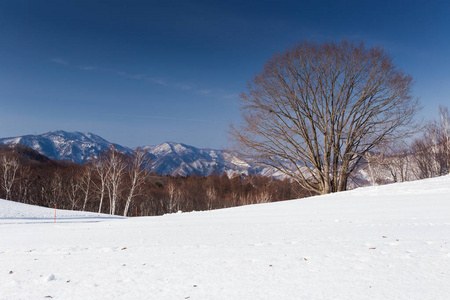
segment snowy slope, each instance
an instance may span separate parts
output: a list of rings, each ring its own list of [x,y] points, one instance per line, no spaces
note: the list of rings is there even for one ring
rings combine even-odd
[[[93,223],[86,222],[21,224],[9,224],[10,219],[0,220],[0,299],[44,299],[48,296],[54,299],[448,299],[450,292],[450,176],[420,181],[358,189],[347,192],[289,201],[204,212],[197,212],[151,217],[109,220]],[[28,217],[28,208],[23,207],[18,218]],[[2,200],[0,207],[1,212],[8,202]],[[41,218],[40,213],[32,212],[33,218]]]
[[[19,203],[0,199],[0,224],[11,223],[48,222],[55,222],[55,209],[51,209],[43,207]],[[56,209],[56,216],[58,223],[63,222],[71,222],[78,221],[76,222],[91,221],[98,221],[115,218],[119,219],[122,217],[102,214],[98,214],[89,212],[64,210]]]

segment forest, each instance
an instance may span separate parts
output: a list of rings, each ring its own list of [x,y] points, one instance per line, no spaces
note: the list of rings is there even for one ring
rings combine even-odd
[[[216,209],[249,204],[270,202],[305,197],[311,194],[293,184],[289,179],[279,180],[263,176],[247,175],[237,175],[230,178],[226,173],[211,175],[206,177],[198,176],[180,177],[166,176],[150,173],[145,167],[149,159],[145,152],[138,149],[131,155],[126,155],[113,148],[86,164],[82,165],[70,162],[51,160],[32,149],[22,145],[0,146],[1,183],[0,198],[35,205],[73,210],[80,210],[129,216],[144,216],[159,215],[181,211],[185,212]]]

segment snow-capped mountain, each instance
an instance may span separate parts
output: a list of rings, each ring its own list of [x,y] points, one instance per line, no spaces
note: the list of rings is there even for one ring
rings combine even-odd
[[[202,149],[179,143],[168,142],[154,146],[146,146],[142,147],[152,155],[151,170],[156,173],[163,175],[179,175],[183,176],[194,175],[207,176],[213,174],[221,174],[226,171],[228,175],[239,174],[261,174],[267,176],[280,177],[273,169],[247,164],[236,156],[224,150]],[[91,133],[69,132],[58,130],[38,135],[27,135],[18,137],[4,138],[0,139],[0,145],[4,145],[19,144],[27,146],[52,159],[84,163],[94,156],[98,156],[101,152],[107,150],[112,144],[119,150],[125,153],[132,153],[132,149],[116,144],[111,143],[97,135]]]
[[[152,161],[152,170],[156,173],[166,175],[178,175],[185,176],[193,174],[204,176],[215,174],[221,174],[225,171],[228,175],[239,174],[255,174],[276,175],[273,169],[271,172],[266,168],[247,164],[234,155],[227,151],[222,150],[202,149],[179,143],[168,142],[155,146],[148,146],[142,147],[155,157]]]
[[[18,137],[4,138],[0,139],[0,145],[20,144],[27,146],[52,159],[58,160],[71,161],[78,163],[83,163],[89,160],[92,156],[96,156],[103,151],[107,150],[112,144],[121,151],[127,153],[132,151],[131,149],[115,144],[109,142],[97,135],[90,133],[72,132],[68,132],[60,130],[56,130],[50,132],[38,135],[27,135]]]

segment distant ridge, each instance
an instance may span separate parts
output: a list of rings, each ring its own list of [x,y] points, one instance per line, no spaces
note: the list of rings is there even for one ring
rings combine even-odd
[[[152,156],[151,171],[162,175],[185,176],[194,175],[207,176],[213,174],[221,174],[225,171],[229,176],[237,174],[254,174],[278,177],[284,177],[273,169],[248,164],[232,154],[224,150],[202,149],[180,143],[170,142],[166,142],[159,145],[153,146],[143,146],[142,148],[148,151]],[[133,149],[109,142],[101,137],[92,133],[72,132],[68,132],[60,130],[57,130],[38,135],[29,135],[5,138],[0,138],[0,145],[22,144],[37,151],[41,154],[55,160],[70,161],[81,164],[87,162],[90,158],[95,157],[113,145],[120,151],[126,153],[131,153]]]
[[[19,144],[27,146],[52,159],[56,160],[71,161],[81,164],[87,162],[92,156],[96,156],[103,151],[107,150],[111,145],[115,145],[120,151],[127,153],[131,152],[131,149],[115,144],[109,142],[99,136],[92,133],[70,132],[60,130],[56,130],[38,135],[29,135],[5,138],[0,139],[0,145],[4,145]]]

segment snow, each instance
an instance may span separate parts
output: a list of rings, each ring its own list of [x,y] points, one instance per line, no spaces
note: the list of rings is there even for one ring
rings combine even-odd
[[[93,214],[65,211],[56,211],[61,218],[53,223],[54,210],[24,205],[0,200],[0,299],[44,299],[49,296],[53,299],[448,299],[450,292],[450,176],[427,180],[358,189],[346,192],[297,200],[248,206],[205,212],[178,213],[164,216],[121,219],[108,219]]]
[[[3,139],[3,144],[6,145],[12,144],[16,144],[20,143],[21,137],[16,137],[14,138],[7,138]]]
[[[55,216],[55,209],[51,209],[43,207],[19,203],[0,199],[0,225],[15,223],[19,223],[54,222]],[[63,222],[99,222],[106,219],[123,219],[122,217],[103,214],[98,214],[89,212],[64,210],[56,209],[56,216],[58,223]]]
[[[160,145],[154,146],[151,148],[148,146],[144,147],[144,149],[149,150],[151,150],[151,153],[157,156],[161,155],[165,155],[172,152],[172,148],[170,144],[166,142]]]
[[[250,167],[250,165],[244,161],[234,156],[231,156],[231,158],[230,163],[234,164],[234,165],[246,167]]]
[[[173,146],[174,150],[177,154],[185,152],[187,149],[187,148],[180,144],[177,144]]]

